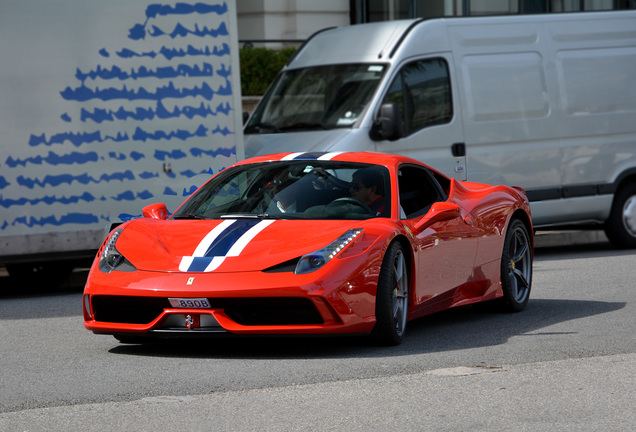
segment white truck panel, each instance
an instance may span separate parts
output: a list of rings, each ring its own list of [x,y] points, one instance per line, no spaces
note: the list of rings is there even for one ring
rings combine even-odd
[[[110,225],[141,215],[142,206],[155,202],[166,202],[172,212],[201,181],[198,174],[214,174],[243,156],[235,1],[180,2],[71,0],[44,2],[37,0],[3,0],[0,21],[0,80],[4,85],[0,102],[0,260],[60,252],[79,252],[97,249]]]

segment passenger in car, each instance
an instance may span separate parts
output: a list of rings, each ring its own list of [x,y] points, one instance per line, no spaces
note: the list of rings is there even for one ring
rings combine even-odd
[[[351,185],[349,190],[351,197],[357,199],[365,204],[378,215],[382,215],[386,207],[384,188],[384,180],[381,172],[374,168],[371,167],[358,170],[353,175]]]

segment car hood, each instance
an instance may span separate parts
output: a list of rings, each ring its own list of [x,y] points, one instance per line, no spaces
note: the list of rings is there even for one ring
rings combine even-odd
[[[117,240],[116,247],[138,270],[178,272],[230,272],[263,270],[325,247],[349,229],[362,228],[365,221],[334,221],[235,219],[213,220],[159,220],[142,218],[129,222]]]

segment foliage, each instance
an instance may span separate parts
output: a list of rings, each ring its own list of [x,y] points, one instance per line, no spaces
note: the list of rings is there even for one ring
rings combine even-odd
[[[265,48],[260,48],[246,47],[241,49],[239,54],[241,81],[241,91],[243,96],[258,96],[263,95],[276,76],[285,65],[297,49],[293,47],[276,50]]]

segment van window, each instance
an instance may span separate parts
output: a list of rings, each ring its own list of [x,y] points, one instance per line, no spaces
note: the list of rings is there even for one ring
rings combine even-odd
[[[244,130],[245,134],[290,132],[339,128],[351,128],[358,120],[368,105],[378,86],[386,68],[383,64],[344,64],[312,67],[285,71],[279,76],[261,102]]]
[[[388,93],[382,103],[395,103],[398,107],[402,117],[404,134],[407,136],[426,127],[447,123],[451,121],[453,114],[450,82],[447,63],[444,59],[438,58],[417,61],[407,64],[400,71],[393,82]]]

